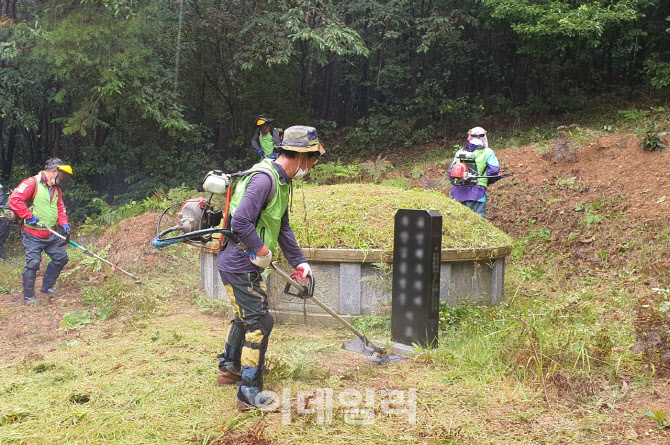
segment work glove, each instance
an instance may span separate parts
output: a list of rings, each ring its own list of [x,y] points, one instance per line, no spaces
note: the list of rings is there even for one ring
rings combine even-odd
[[[312,271],[311,268],[308,263],[305,262],[298,265],[295,270],[291,278],[295,279],[299,279],[303,281],[307,280],[308,276],[312,275]]]
[[[69,244],[70,242],[71,227],[67,224],[60,225],[63,230],[65,237],[65,238],[61,243],[60,241],[60,246],[65,246]]]
[[[272,153],[267,157],[274,160],[275,159],[277,159],[278,153],[274,153],[274,152]]]
[[[261,157],[261,159],[264,159],[266,157],[265,152],[261,149],[260,149],[256,151],[258,152],[258,153]]]
[[[270,250],[268,254],[264,256],[260,256],[253,252],[250,256],[250,261],[255,265],[263,269],[265,269],[269,267],[271,263],[272,259],[272,253]]]
[[[39,222],[38,218],[33,215],[32,217],[26,220],[26,223],[30,225],[35,225]]]

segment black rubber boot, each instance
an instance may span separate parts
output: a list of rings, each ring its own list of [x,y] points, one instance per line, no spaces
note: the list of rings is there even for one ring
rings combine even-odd
[[[24,299],[35,298],[35,291],[34,291],[36,276],[36,270],[30,269],[25,269],[22,275],[22,279],[23,293]]]
[[[48,265],[45,271],[42,284],[41,291],[43,292],[57,295],[53,288],[63,268],[63,266],[55,264],[52,260]]]

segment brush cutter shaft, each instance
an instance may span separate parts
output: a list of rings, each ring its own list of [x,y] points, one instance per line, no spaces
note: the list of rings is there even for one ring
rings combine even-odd
[[[311,299],[317,305],[352,332],[362,341],[364,345],[368,346],[381,355],[386,356],[387,352],[382,348],[369,341],[364,335],[349,323],[319,300],[313,296],[313,277],[310,288],[301,284],[284,271],[275,266],[274,263],[270,263],[270,267],[284,280],[299,292],[298,297],[305,299]],[[194,231],[173,237],[161,239],[159,234],[150,242],[159,250],[168,245],[189,240],[205,234],[210,234],[217,233],[226,237],[241,249],[246,251],[250,254],[254,254],[243,245],[239,236],[228,229],[212,228]]]
[[[150,243],[160,250],[166,246],[199,238],[206,235],[220,234],[228,238],[237,245],[240,245],[241,241],[239,237],[229,230],[218,228],[208,228],[186,233],[180,235],[167,238],[160,238],[166,233],[173,230],[169,229],[158,234]],[[244,251],[247,247],[242,246]]]
[[[136,276],[115,265],[107,260],[93,253],[89,250],[64,236],[53,230],[49,228],[43,224],[38,222],[37,225],[45,229],[62,240],[66,241],[70,244],[82,250],[88,255],[93,257],[109,265],[114,269],[117,269],[136,280],[139,280]]]
[[[318,306],[338,321],[357,336],[365,345],[369,345],[374,351],[384,355],[387,354],[385,350],[375,345],[366,338],[366,336],[335,312],[315,297],[311,296],[310,299]],[[306,293],[307,291],[306,287],[302,285],[297,281],[295,280],[287,273],[271,263],[272,269],[283,279],[302,293]]]

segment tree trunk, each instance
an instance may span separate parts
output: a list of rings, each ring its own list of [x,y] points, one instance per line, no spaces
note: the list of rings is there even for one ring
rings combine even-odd
[[[49,137],[50,157],[59,157],[59,129],[57,124],[49,121]]]
[[[4,178],[9,178],[11,171],[17,140],[17,134],[18,130],[16,126],[9,129],[7,142],[5,150],[2,168],[2,174]]]
[[[6,163],[5,149],[4,138],[4,119],[0,117],[0,183],[4,182],[4,180],[8,177],[9,173],[9,169]]]

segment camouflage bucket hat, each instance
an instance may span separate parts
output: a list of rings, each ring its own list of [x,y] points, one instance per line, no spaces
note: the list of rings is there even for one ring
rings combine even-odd
[[[314,127],[304,126],[292,126],[284,130],[283,139],[280,148],[286,150],[301,152],[319,152],[320,154],[324,154],[325,150],[320,142],[319,142],[316,129]]]

